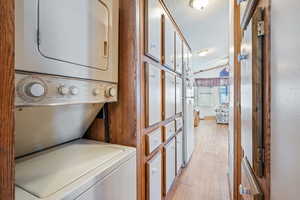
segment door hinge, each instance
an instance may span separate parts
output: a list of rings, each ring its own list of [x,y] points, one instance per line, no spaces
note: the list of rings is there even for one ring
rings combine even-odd
[[[247,54],[242,54],[242,53],[238,55],[238,62],[241,63],[241,61],[246,60],[248,59],[249,55]]]
[[[40,32],[41,31],[37,30],[37,37],[36,35],[37,39],[37,44],[40,45],[40,41],[41,43],[40,38]]]
[[[265,152],[264,148],[259,147],[257,150],[257,161],[258,167],[257,165],[258,169],[257,174],[259,177],[263,177],[264,175],[265,159]]]
[[[265,24],[263,20],[262,21],[258,21],[257,28],[258,31],[257,36],[260,36],[258,37],[263,36],[265,35],[265,27],[264,29]]]

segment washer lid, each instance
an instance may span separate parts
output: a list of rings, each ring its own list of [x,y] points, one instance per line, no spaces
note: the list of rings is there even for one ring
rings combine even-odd
[[[59,61],[71,63],[82,66],[103,70],[107,70],[108,68],[109,41],[110,13],[109,8],[100,0],[39,0],[38,17],[39,15],[38,28],[38,47],[41,54],[47,58]]]
[[[94,169],[98,168],[107,162],[112,161],[118,162],[124,155],[129,153],[128,148],[119,146],[112,145],[86,140],[80,140],[75,142],[57,147],[30,157],[19,160],[16,161],[16,185],[29,193],[39,198],[46,198],[62,189]]]

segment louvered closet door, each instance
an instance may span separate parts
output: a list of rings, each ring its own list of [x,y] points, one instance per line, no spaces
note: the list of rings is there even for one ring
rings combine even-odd
[[[158,0],[146,0],[146,17],[145,15],[146,21],[146,32],[145,30],[146,36],[146,41],[145,45],[146,49],[146,54],[160,62],[161,58],[161,38],[162,10],[161,6]]]
[[[173,24],[169,18],[165,15],[165,24],[164,33],[165,31],[164,38],[164,56],[165,60],[164,65],[173,70],[175,69],[175,30]]]
[[[146,119],[148,127],[149,126],[150,126],[161,121],[162,111],[161,113],[162,107],[162,100],[161,95],[162,95],[161,74],[161,70],[153,65],[149,64],[146,64],[146,89],[147,87],[146,93],[146,97],[147,101],[146,106],[147,107],[146,112],[147,119]]]
[[[176,35],[176,72],[180,73],[181,75],[182,73],[183,67],[182,63],[183,65],[183,58],[182,43],[183,45],[181,38],[177,32]]]
[[[176,100],[175,89],[176,85],[175,81],[175,77],[173,74],[166,72],[165,73],[165,86],[164,101],[165,99],[164,105],[165,119],[167,119],[175,115]]]
[[[182,86],[183,88],[182,83],[182,79],[178,77],[176,77],[176,112],[177,114],[182,112],[183,103],[182,100],[182,96],[183,94],[182,89],[183,91]]]

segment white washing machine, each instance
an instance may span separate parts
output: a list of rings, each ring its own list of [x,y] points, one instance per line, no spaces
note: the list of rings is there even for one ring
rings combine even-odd
[[[16,160],[16,187],[15,196],[16,200],[107,200],[136,200],[136,153],[134,148],[126,147],[118,145],[107,144],[89,140],[78,140],[64,145],[63,145],[29,156]]]

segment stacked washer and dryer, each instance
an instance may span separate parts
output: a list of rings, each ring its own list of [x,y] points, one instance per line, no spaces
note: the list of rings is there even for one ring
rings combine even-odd
[[[117,101],[118,87],[118,32],[119,4],[118,0],[16,0],[16,22],[16,50],[15,54],[16,84],[15,110],[16,122],[15,144],[16,162],[16,200],[120,200],[136,200],[136,154],[134,148],[83,139],[83,136],[105,103]]]

